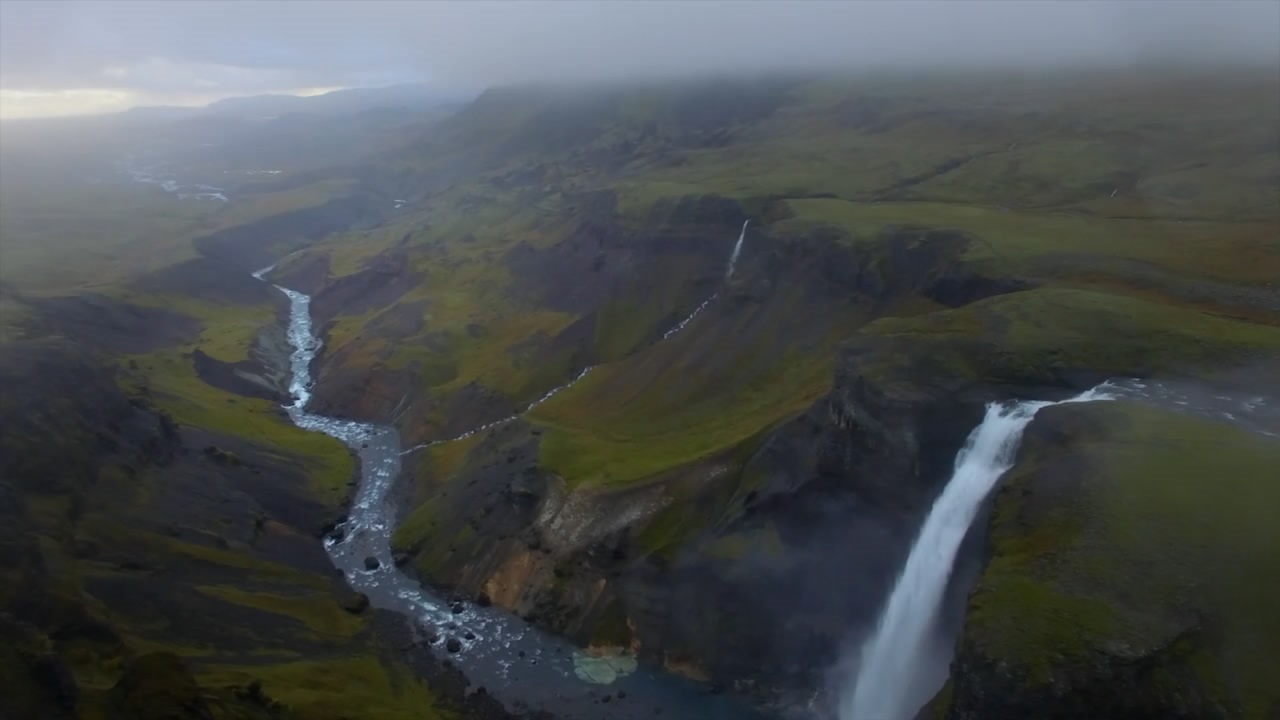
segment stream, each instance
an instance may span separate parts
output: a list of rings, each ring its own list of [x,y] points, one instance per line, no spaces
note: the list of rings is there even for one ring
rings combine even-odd
[[[354,449],[360,460],[360,482],[347,519],[325,543],[328,553],[354,590],[367,594],[373,607],[391,610],[411,619],[421,640],[463,672],[475,688],[482,687],[511,711],[546,711],[563,720],[596,720],[605,713],[613,719],[666,717],[681,720],[765,720],[768,716],[742,697],[709,691],[706,686],[648,665],[626,655],[609,658],[591,657],[575,646],[501,609],[448,601],[397,570],[390,544],[396,513],[388,497],[401,472],[401,455],[418,448],[403,449],[395,427],[316,415],[306,410],[312,393],[311,365],[322,345],[313,330],[309,295],[274,284],[289,300],[288,340],[292,347],[289,416],[298,427],[332,436]],[[731,275],[747,229],[745,223],[732,253],[726,277]],[[677,332],[714,299],[714,295],[673,328]],[[571,382],[552,390],[530,406],[539,404],[583,377],[589,368]],[[252,274],[264,282],[273,265]],[[471,431],[466,436],[515,418],[507,418]],[[457,652],[446,649],[452,641]]]

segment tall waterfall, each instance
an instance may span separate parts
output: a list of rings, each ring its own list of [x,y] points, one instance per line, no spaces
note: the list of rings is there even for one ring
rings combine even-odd
[[[730,256],[726,273],[726,279],[731,278],[734,272],[735,266],[742,248],[745,237],[745,232],[750,220],[746,220],[741,229],[739,238],[737,240]]]
[[[872,636],[863,644],[857,675],[847,687],[840,701],[839,720],[909,720],[945,678],[945,669],[930,652],[929,645],[942,598],[960,546],[980,506],[1002,474],[1012,466],[1024,430],[1040,409],[1057,404],[1112,399],[1101,386],[1059,403],[1045,402],[991,403],[982,421],[971,433],[956,458],[953,474],[932,508],[914,544]]]

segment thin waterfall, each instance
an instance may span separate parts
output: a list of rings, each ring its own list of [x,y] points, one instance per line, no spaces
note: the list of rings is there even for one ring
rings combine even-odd
[[[740,235],[735,244],[730,257],[725,277],[726,280],[732,277],[736,264],[744,242],[746,229],[749,223],[749,219],[744,222],[740,232]]]
[[[960,546],[982,503],[998,480],[1012,465],[1024,431],[1039,409],[1058,404],[1112,399],[1112,395],[1100,386],[1058,403],[1044,401],[989,404],[982,422],[972,431],[956,458],[953,474],[925,521],[871,637],[862,645],[857,671],[840,700],[839,720],[909,720],[945,679],[946,665],[929,648],[941,602]]]
[[[584,378],[596,366],[588,366],[569,382],[554,388],[515,414],[477,427],[453,437],[422,443],[403,450],[400,455],[406,455],[444,443],[463,439],[515,420],[524,414],[549,400],[557,394],[571,387]],[[704,310],[719,297],[719,292],[715,292],[695,308],[692,312],[666,331],[661,337],[665,340],[679,333]],[[726,271],[726,281],[732,276],[745,239],[745,233],[750,220],[746,220],[743,225],[738,238],[731,252]],[[267,268],[258,272],[265,273],[272,268]],[[262,279],[258,273],[254,276]]]

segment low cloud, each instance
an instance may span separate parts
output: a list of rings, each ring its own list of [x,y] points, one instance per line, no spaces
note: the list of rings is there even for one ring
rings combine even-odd
[[[21,100],[12,91],[77,94],[119,92],[138,102],[164,102],[218,96],[417,81],[472,88],[499,83],[554,80],[576,81],[638,76],[836,66],[863,67],[965,64],[1023,66],[1060,63],[1125,64],[1156,61],[1276,60],[1280,55],[1280,2],[1269,0],[1070,1],[862,2],[787,0],[668,2],[378,2],[370,0],[291,0],[276,2],[3,1],[0,5],[0,88],[5,89],[5,115]]]

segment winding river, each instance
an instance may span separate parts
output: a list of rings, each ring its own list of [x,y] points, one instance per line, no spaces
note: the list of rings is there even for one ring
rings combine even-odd
[[[401,471],[401,456],[417,448],[404,449],[394,427],[322,416],[307,411],[312,389],[311,366],[322,344],[313,331],[309,295],[274,284],[289,300],[288,340],[292,347],[289,416],[299,428],[325,433],[354,449],[360,458],[361,480],[340,535],[326,541],[327,551],[352,588],[367,595],[374,607],[391,610],[411,619],[422,640],[458,667],[475,687],[482,687],[512,711],[547,711],[564,720],[597,720],[604,715],[619,719],[663,716],[680,720],[763,720],[768,717],[740,696],[712,693],[703,685],[639,662],[630,657],[590,658],[577,647],[502,610],[470,604],[450,603],[396,569],[390,543],[396,515],[388,497]],[[731,275],[745,236],[745,223],[732,254],[726,277]],[[677,332],[714,299],[715,294],[673,328]],[[584,376],[589,368],[569,383],[551,391],[530,406],[537,405]],[[252,274],[264,282],[273,265]],[[513,417],[478,428],[461,437],[486,430]],[[451,653],[445,648],[452,639],[459,651]]]

